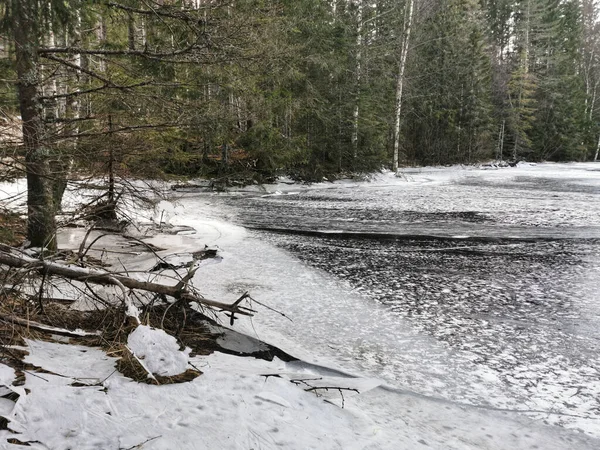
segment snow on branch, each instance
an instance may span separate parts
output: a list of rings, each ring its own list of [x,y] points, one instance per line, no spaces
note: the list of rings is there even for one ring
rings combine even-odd
[[[15,268],[31,270],[44,274],[58,276],[73,280],[102,285],[112,285],[120,288],[124,295],[124,302],[127,308],[127,314],[136,319],[139,325],[137,309],[132,303],[128,294],[128,290],[138,290],[171,297],[177,300],[196,303],[200,305],[214,309],[229,312],[232,322],[235,314],[252,316],[253,310],[241,306],[241,302],[248,297],[248,293],[243,295],[231,304],[205,298],[189,289],[188,277],[174,285],[140,280],[114,272],[96,269],[86,268],[40,259],[33,258],[25,255],[11,252],[8,247],[3,247],[0,251],[0,264]]]

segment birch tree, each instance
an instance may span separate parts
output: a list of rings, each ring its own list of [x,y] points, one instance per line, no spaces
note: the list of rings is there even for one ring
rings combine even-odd
[[[354,102],[353,121],[353,125],[351,141],[353,149],[353,155],[355,159],[358,155],[358,140],[359,120],[360,98],[362,71],[363,45],[364,7],[364,0],[355,0],[357,10],[356,17],[356,57],[355,76],[356,90]]]
[[[409,49],[414,7],[414,0],[407,0],[405,8],[403,29],[402,30],[401,39],[399,43],[400,50],[399,54],[398,71],[396,83],[395,104],[395,113],[393,141],[393,159],[392,168],[394,172],[398,172],[399,160],[400,138],[402,107],[403,93],[405,81],[405,75],[406,65]]]

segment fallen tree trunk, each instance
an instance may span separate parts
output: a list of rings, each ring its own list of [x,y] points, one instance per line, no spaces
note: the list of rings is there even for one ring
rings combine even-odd
[[[175,285],[171,285],[140,280],[112,272],[86,268],[33,258],[25,255],[12,253],[3,249],[0,252],[0,264],[15,268],[26,269],[48,275],[58,276],[73,280],[103,285],[112,285],[118,287],[139,290],[167,296],[180,300],[197,303],[211,308],[228,312],[234,314],[252,316],[252,310],[239,305],[249,295],[245,294],[230,304],[214,300],[207,299],[189,290],[188,281],[192,278],[193,272],[188,273],[182,280]]]

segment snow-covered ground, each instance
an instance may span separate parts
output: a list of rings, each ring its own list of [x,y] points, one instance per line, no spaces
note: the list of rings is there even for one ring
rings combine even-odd
[[[518,398],[502,384],[493,366],[470,361],[468,352],[458,351],[407,318],[394,313],[390,307],[332,272],[307,265],[278,241],[231,223],[250,211],[228,200],[263,202],[283,198],[298,202],[296,191],[317,198],[313,214],[303,213],[292,226],[324,225],[317,217],[331,202],[325,191],[332,189],[357,211],[367,211],[371,204],[357,192],[368,191],[398,214],[383,227],[386,234],[400,232],[392,224],[406,212],[477,211],[494,217],[485,227],[464,225],[459,235],[530,233],[536,226],[542,235],[599,237],[598,165],[575,164],[524,166],[514,169],[488,170],[435,168],[408,170],[402,180],[383,173],[369,182],[341,182],[307,186],[286,184],[253,188],[231,195],[185,193],[176,203],[164,202],[152,213],[156,219],[193,227],[196,234],[154,237],[146,240],[172,253],[193,251],[206,245],[219,246],[221,261],[200,268],[193,282],[207,297],[231,301],[247,289],[255,299],[285,313],[292,321],[256,304],[257,317],[237,320],[235,328],[277,346],[302,360],[298,362],[266,361],[220,354],[191,358],[191,362],[205,373],[187,384],[153,386],[134,383],[115,371],[115,360],[99,350],[58,343],[28,341],[28,361],[57,375],[26,373],[25,386],[13,387],[14,371],[0,363],[0,384],[21,395],[16,405],[0,404],[16,435],[0,430],[0,437],[30,441],[33,448],[166,449],[180,448],[401,449],[423,448],[524,449],[600,448],[600,425],[593,401],[578,402],[579,388],[600,395],[600,374],[594,360],[580,375],[586,379],[585,386],[574,385],[570,396],[576,411],[569,413],[552,402],[552,395],[540,391],[538,398]],[[380,231],[383,225],[368,216],[349,221],[342,217],[337,221],[328,221],[326,231],[364,231],[365,221]],[[531,183],[530,177],[572,182],[577,187],[567,193],[548,180],[548,188],[536,195],[531,189],[515,190],[514,185]],[[458,230],[425,220],[418,226],[405,221],[410,233],[456,235]],[[538,367],[532,365],[518,383],[535,383]],[[489,194],[514,190],[508,201]],[[64,234],[62,243],[76,246],[78,241]],[[131,264],[144,267],[143,258],[131,257]],[[566,394],[560,390],[554,403],[562,403]],[[75,380],[92,386],[71,386]],[[568,379],[569,370],[556,375]],[[547,216],[556,215],[559,227]],[[597,296],[588,306],[597,308]],[[589,258],[595,261],[599,255],[590,252]]]

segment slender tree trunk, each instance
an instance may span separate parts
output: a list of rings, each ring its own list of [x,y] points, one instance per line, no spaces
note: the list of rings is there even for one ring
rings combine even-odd
[[[128,15],[128,46],[129,50],[135,50],[135,23],[133,15],[130,12]]]
[[[104,16],[99,16],[96,31],[97,36],[96,37],[100,45],[103,45],[107,39],[107,29],[106,20]],[[104,58],[100,57],[98,61],[98,70],[102,73],[106,72],[106,63]]]
[[[394,144],[393,165],[394,172],[398,171],[399,158],[400,136],[400,132],[402,105],[402,101],[405,73],[405,69],[409,46],[412,22],[414,6],[414,0],[408,0],[406,7],[405,17],[404,21],[403,40],[402,39],[396,90],[395,109]]]
[[[504,144],[505,124],[505,120],[503,120],[499,134],[498,148],[498,152],[497,159],[501,161],[503,160],[503,148]]]
[[[25,163],[27,178],[28,194],[27,198],[28,214],[27,237],[32,247],[46,247],[52,250],[56,250],[56,227],[54,215],[55,211],[52,195],[52,182],[49,163],[49,152],[45,142],[45,129],[43,119],[43,111],[39,96],[41,85],[38,69],[38,63],[37,44],[38,40],[36,20],[33,2],[21,1],[13,1],[14,25],[13,31],[15,43],[16,64],[18,80],[18,92],[23,128],[23,138],[25,149]]]
[[[353,129],[351,138],[351,142],[353,147],[353,155],[355,159],[358,155],[358,137],[360,92],[362,71],[363,31],[363,22],[364,0],[358,0],[357,5],[357,27],[356,58],[356,76],[355,80],[356,84],[356,91],[353,115]]]
[[[73,163],[72,156],[67,152],[65,146],[60,149],[56,149],[50,162],[53,178],[53,197],[56,211],[60,211],[63,197],[65,191],[67,186],[67,180]],[[82,107],[82,99],[78,96],[74,96],[68,103],[66,98],[59,100],[58,117],[62,117],[67,118],[70,114],[76,120],[81,117]],[[74,47],[82,47],[82,32],[81,34],[82,23],[81,10],[77,8],[72,37],[66,32],[64,38],[64,44],[68,45],[71,40]],[[72,57],[72,61],[76,66],[85,68],[87,64],[87,57],[79,53],[75,53]],[[85,82],[87,75],[80,70],[76,70],[76,77],[78,86]],[[71,144],[67,144],[73,154],[77,153],[78,139],[74,138]],[[58,93],[64,94],[68,89],[64,82],[59,82],[59,86]],[[80,132],[78,121],[71,133],[76,135]],[[79,91],[79,86],[74,90]]]
[[[594,158],[594,162],[598,161],[598,157],[600,152],[600,134],[598,140],[598,141]]]
[[[517,108],[521,109],[523,100],[524,80],[528,77],[529,71],[530,38],[531,16],[531,0],[527,0],[526,13],[525,31],[523,49],[522,66],[523,74],[520,81]],[[512,158],[516,162],[518,154],[519,140],[521,131],[515,129],[515,137]],[[520,115],[519,110],[516,114]]]
[[[114,145],[112,142],[110,145],[108,167],[108,204],[109,208],[113,208],[114,214],[116,218],[115,197],[115,181],[114,164],[115,160],[114,151]],[[109,130],[112,131],[113,129],[112,115],[109,114],[108,118],[108,122]]]
[[[593,116],[595,105],[598,85],[600,84],[599,82],[597,82],[593,89],[590,104],[588,118],[590,122],[593,120]]]

